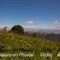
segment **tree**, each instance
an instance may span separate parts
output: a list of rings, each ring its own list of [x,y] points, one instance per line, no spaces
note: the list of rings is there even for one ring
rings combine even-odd
[[[24,30],[22,26],[20,25],[16,25],[12,27],[11,31],[15,33],[19,33],[23,34],[24,32]]]
[[[3,29],[4,32],[6,32],[8,27],[6,25]]]

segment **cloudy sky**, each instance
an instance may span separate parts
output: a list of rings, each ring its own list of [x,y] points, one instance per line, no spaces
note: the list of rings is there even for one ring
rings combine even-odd
[[[60,29],[60,0],[0,0],[0,26],[6,25],[11,26],[18,24],[22,25],[24,28],[38,28],[53,29]]]

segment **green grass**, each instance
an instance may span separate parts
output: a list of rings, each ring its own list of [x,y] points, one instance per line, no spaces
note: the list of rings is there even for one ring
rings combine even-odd
[[[60,42],[56,41],[55,43],[55,41],[43,40],[40,38],[32,37],[24,35],[22,35],[11,33],[6,32],[4,33],[0,33],[0,53],[21,53],[22,52],[27,54],[28,53],[32,53],[33,55],[33,57],[28,58],[30,57],[4,57],[6,58],[2,57],[4,58],[0,57],[0,60],[60,60],[60,57],[59,59],[56,55],[59,51],[60,53]],[[49,58],[50,57],[42,57],[39,55],[43,52],[45,53],[49,52],[47,53],[52,53],[53,55],[53,56]]]

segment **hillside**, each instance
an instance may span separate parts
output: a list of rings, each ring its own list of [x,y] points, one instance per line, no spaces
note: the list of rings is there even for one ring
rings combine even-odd
[[[22,53],[29,54],[27,53],[32,54],[33,54],[33,57],[26,57],[22,56],[8,57],[0,57],[0,60],[60,60],[60,57],[57,57],[56,54],[60,52],[60,42],[56,41],[55,43],[55,41],[43,40],[41,38],[37,38],[24,35],[20,34],[22,35],[18,34],[11,33],[5,32],[6,33],[3,32],[1,33],[0,34],[0,53],[7,53],[5,54],[10,53],[11,54],[18,53]],[[41,58],[40,54],[43,53],[50,53],[54,55],[51,57],[47,56],[47,57],[42,56]]]

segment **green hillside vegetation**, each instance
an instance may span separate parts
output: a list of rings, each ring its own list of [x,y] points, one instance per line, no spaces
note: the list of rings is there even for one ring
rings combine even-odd
[[[57,42],[47,40],[43,40],[39,38],[35,37],[32,37],[21,34],[18,34],[10,32],[1,32],[0,35],[0,53],[22,53],[20,52],[27,53],[32,53],[33,55],[33,57],[2,57],[4,58],[0,57],[0,60],[60,60],[60,58],[55,55],[59,52],[60,52],[60,42],[56,41]],[[45,53],[49,52],[47,53],[52,53],[53,55],[53,57],[41,57],[40,54],[41,53],[43,52]]]

